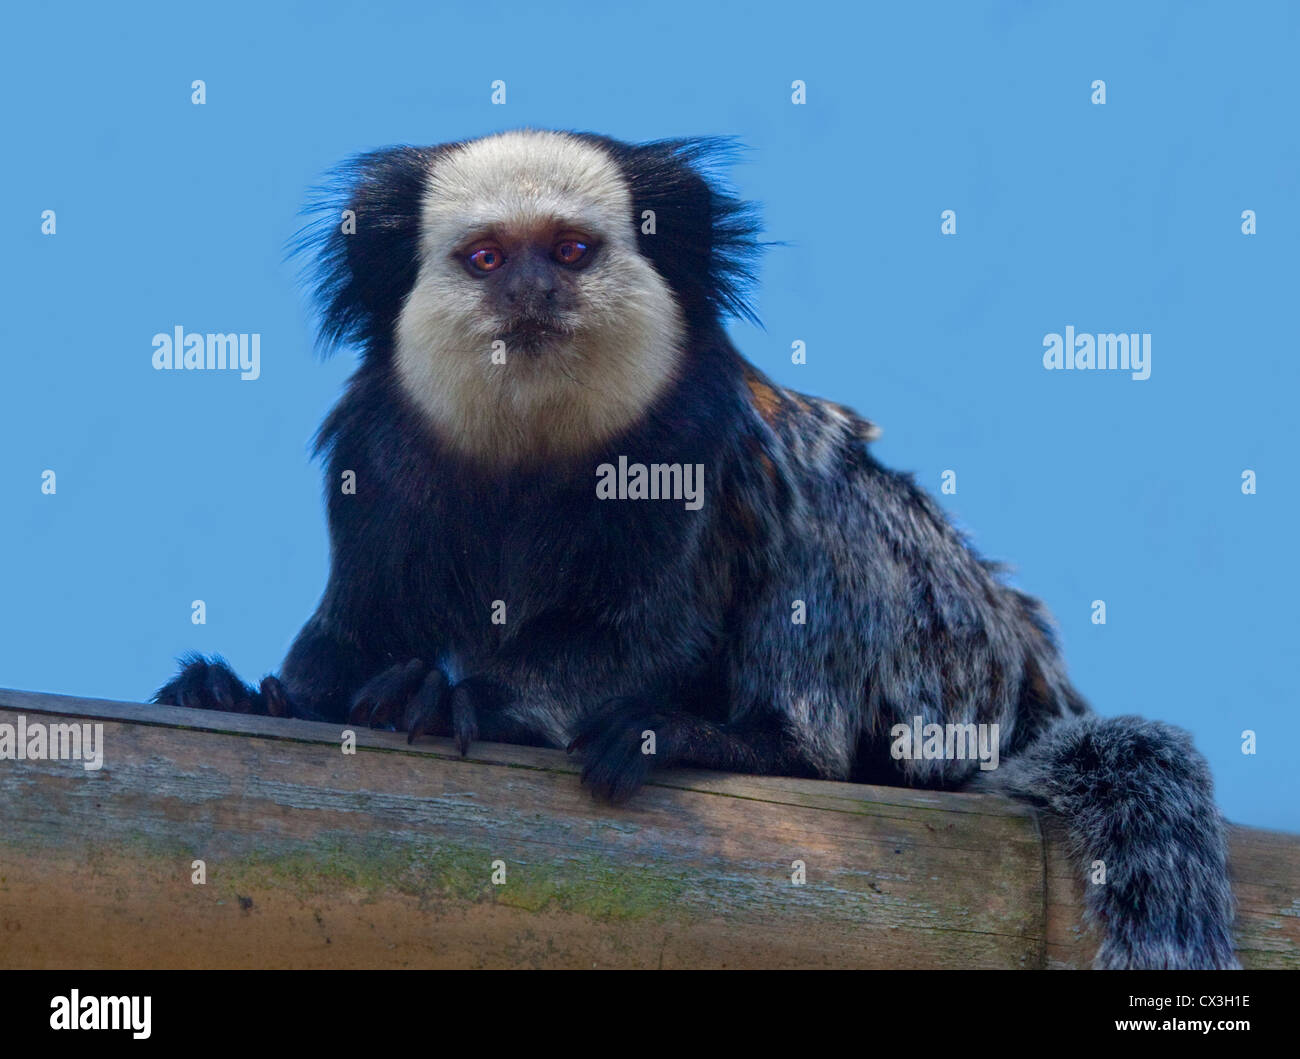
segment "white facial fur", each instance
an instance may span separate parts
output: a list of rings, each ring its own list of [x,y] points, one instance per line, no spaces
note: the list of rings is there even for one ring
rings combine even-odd
[[[427,416],[436,435],[480,463],[501,466],[525,464],[586,452],[635,422],[672,379],[680,359],[684,322],[668,285],[637,249],[630,192],[618,166],[599,149],[565,134],[530,130],[500,134],[473,141],[437,159],[429,174],[422,207],[421,260],[417,281],[401,312],[396,329],[396,365],[404,391]],[[509,326],[484,295],[485,280],[469,275],[453,254],[472,237],[496,226],[528,228],[553,223],[571,226],[602,240],[598,258],[580,272],[577,305],[564,319],[573,336],[536,358],[506,350],[505,364],[492,363],[493,343]]]

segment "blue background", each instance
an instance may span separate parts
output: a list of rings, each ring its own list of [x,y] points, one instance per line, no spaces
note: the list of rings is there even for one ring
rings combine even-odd
[[[943,469],[957,471],[958,494],[940,498],[985,554],[1013,562],[1017,584],[1043,597],[1057,617],[1074,678],[1102,714],[1137,712],[1188,727],[1212,763],[1225,813],[1243,823],[1300,830],[1296,693],[1296,326],[1300,71],[1296,5],[1163,3],[822,5],[817,3],[481,4],[310,4],[10,7],[0,85],[7,117],[0,194],[3,372],[0,393],[0,685],[139,700],[170,675],[182,650],[222,651],[246,677],[273,670],[323,588],[328,560],[319,467],[308,460],[308,441],[353,366],[350,355],[316,363],[310,314],[284,250],[311,185],[349,153],[395,142],[434,143],[521,125],[589,129],[632,140],[689,134],[735,134],[753,149],[732,175],[741,192],[764,203],[770,250],[757,303],[766,327],[733,326],[739,348],[782,383],[849,403],[885,427],[878,454],[937,492]],[[180,323],[191,331],[261,332],[262,379],[151,370],[151,337]],[[1087,332],[1139,331],[1153,334],[1152,377],[1042,370],[1042,337],[1070,325]],[[958,235],[939,235],[943,209],[957,210]],[[508,104],[490,105],[490,81],[507,81]],[[790,82],[807,81],[807,106],[790,105]],[[1241,210],[1257,211],[1259,235],[1241,234]],[[57,236],[40,234],[42,210],[57,210]],[[1242,469],[1258,472],[1258,495],[1241,494]],[[1240,732],[1258,732],[1259,754],[1242,755]],[[207,601],[207,625],[191,625],[191,600]],[[1106,600],[1108,624],[1091,624],[1091,600]],[[207,105],[190,104],[193,79],[207,81]],[[44,469],[58,472],[57,496],[40,493]],[[790,364],[793,340],[807,342],[807,366]],[[1107,81],[1107,105],[1089,102],[1095,78]]]

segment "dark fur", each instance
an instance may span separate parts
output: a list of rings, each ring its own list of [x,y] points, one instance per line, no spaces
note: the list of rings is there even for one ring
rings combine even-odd
[[[316,248],[325,340],[358,343],[365,354],[346,394],[321,428],[333,555],[324,597],[275,677],[248,688],[222,663],[194,659],[155,696],[158,702],[387,725],[417,734],[452,734],[463,748],[476,738],[576,747],[585,755],[584,781],[599,795],[619,800],[635,792],[653,763],[947,788],[1000,789],[1037,802],[1067,819],[1081,865],[1104,859],[1110,882],[1089,888],[1089,908],[1105,930],[1100,967],[1233,967],[1224,835],[1207,768],[1182,732],[1159,724],[1093,716],[1068,682],[1046,618],[1036,601],[1002,584],[910,478],[883,468],[866,448],[870,425],[829,403],[783,390],[740,357],[721,326],[726,315],[747,313],[744,297],[756,248],[754,214],[706,178],[717,143],[675,142],[633,146],[590,136],[617,160],[633,189],[635,226],[643,209],[657,210],[658,232],[639,241],[686,311],[689,356],[681,378],[633,429],[586,457],[539,471],[486,472],[469,465],[438,440],[407,402],[390,368],[393,322],[414,277],[422,168],[437,149],[402,148],[365,155],[342,172],[343,201],[359,213],[356,236],[337,234],[337,200],[303,244]],[[972,760],[898,761],[889,756],[890,726],[919,714],[928,722],[998,722],[1005,764],[981,774]],[[707,499],[698,512],[672,501],[597,501],[594,468],[621,455],[644,462],[704,464]],[[342,471],[356,471],[357,495],[338,490]],[[656,732],[657,755],[641,754],[641,733]],[[490,623],[493,600],[507,604],[507,624]],[[794,600],[807,603],[807,624],[791,622]]]

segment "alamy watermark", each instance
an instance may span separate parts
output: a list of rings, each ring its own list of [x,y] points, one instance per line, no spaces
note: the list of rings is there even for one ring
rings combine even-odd
[[[186,333],[182,325],[176,325],[171,333],[154,334],[152,341],[154,349],[152,363],[155,370],[176,370],[239,371],[241,380],[250,381],[260,378],[260,333]]]
[[[69,996],[59,995],[51,999],[51,1013],[49,1022],[51,1030],[130,1030],[134,1039],[148,1039],[151,1034],[151,996],[82,996],[78,989],[72,989]]]
[[[979,760],[979,769],[990,772],[999,766],[1000,725],[979,723],[924,723],[924,717],[913,716],[911,725],[900,723],[891,727],[891,756],[896,760]]]
[[[1149,378],[1151,371],[1151,333],[1145,333],[1076,333],[1072,325],[1068,325],[1063,333],[1047,333],[1043,339],[1044,353],[1041,361],[1045,370],[1097,370],[1130,371],[1132,379],[1141,381]]]
[[[0,760],[81,760],[86,771],[97,771],[103,766],[103,723],[56,723],[28,722],[25,715],[18,715],[17,724],[0,723]]]
[[[655,464],[629,463],[627,457],[620,455],[617,467],[609,463],[600,464],[596,470],[596,495],[598,499],[639,500],[654,500],[667,499],[683,501],[687,510],[699,510],[703,505],[704,482],[704,464]]]

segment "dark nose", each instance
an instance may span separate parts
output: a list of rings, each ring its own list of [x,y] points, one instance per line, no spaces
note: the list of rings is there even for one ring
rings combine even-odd
[[[517,258],[506,279],[504,294],[510,307],[517,313],[528,315],[540,315],[549,312],[553,307],[557,293],[556,278],[549,262],[534,255],[528,255],[521,260]]]

